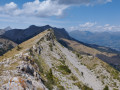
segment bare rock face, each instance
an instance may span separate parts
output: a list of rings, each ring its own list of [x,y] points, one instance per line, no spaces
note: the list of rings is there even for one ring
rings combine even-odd
[[[34,81],[34,82],[24,79],[21,77],[14,77],[10,79],[8,83],[9,84],[4,85],[3,88],[5,90],[35,90],[39,89],[40,90],[45,90],[45,89],[42,85],[41,83],[37,83]],[[33,83],[35,85],[36,84],[36,86],[33,86]],[[37,88],[36,87],[37,85]],[[38,86],[39,86],[39,87],[38,88]]]
[[[7,86],[6,89],[11,90],[21,90],[28,89],[27,86],[26,82],[21,78],[19,77],[14,77],[9,80],[11,81],[9,81]]]
[[[16,68],[18,69],[15,71],[13,69],[13,73],[16,73],[17,76],[13,76],[13,77],[9,75],[10,78],[9,79],[8,83],[2,85],[2,89],[1,87],[0,90],[47,90],[47,88],[46,88],[41,80],[41,77],[39,73],[35,71],[38,69],[38,68],[36,64],[33,65],[36,67],[35,69],[31,63],[30,64],[31,60],[31,59],[26,58],[24,59],[28,59],[27,60],[19,62],[19,64]]]
[[[18,70],[26,73],[28,73],[33,76],[34,70],[34,69],[31,64],[23,63],[25,64],[23,64],[18,67],[20,69]]]

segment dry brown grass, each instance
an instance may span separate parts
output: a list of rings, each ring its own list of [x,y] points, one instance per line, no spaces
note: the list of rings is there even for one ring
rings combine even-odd
[[[13,57],[14,55],[20,53],[20,52],[24,52],[26,49],[31,47],[41,39],[39,38],[41,38],[46,34],[51,31],[47,31],[47,30],[43,32],[28,40],[19,45],[19,47],[23,48],[22,49],[18,51],[16,46],[15,48],[14,48],[6,53],[2,56],[0,56],[0,61],[1,61],[5,58]]]
[[[72,40],[64,39],[62,37],[62,41],[63,40],[68,43],[69,43],[69,46],[73,48],[75,50],[79,52],[89,53],[90,54],[96,56],[97,54],[101,54],[105,55],[109,57],[115,56],[116,54],[111,53],[101,52],[93,48],[88,47],[84,45]]]

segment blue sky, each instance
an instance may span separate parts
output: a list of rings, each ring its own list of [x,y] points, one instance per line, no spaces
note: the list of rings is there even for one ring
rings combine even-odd
[[[39,26],[48,24],[54,26],[59,27],[63,27],[67,29],[69,31],[74,30],[101,31],[120,31],[120,0],[0,0],[0,28],[4,28],[8,26],[10,26],[13,28],[25,28],[32,24],[37,25]]]

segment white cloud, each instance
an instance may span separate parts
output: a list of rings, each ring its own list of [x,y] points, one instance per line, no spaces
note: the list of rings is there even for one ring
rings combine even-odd
[[[0,8],[0,14],[7,14],[16,16],[20,15],[31,16],[38,16],[42,17],[51,16],[58,16],[62,15],[63,11],[69,6],[65,5],[58,5],[57,1],[54,1],[48,0],[40,2],[39,0],[34,0],[36,1],[24,3],[22,9],[18,8],[17,5],[18,4],[16,4],[13,2],[12,2],[1,7]]]
[[[17,4],[14,3],[14,2],[10,2],[12,3],[6,4],[4,6],[0,7],[0,14],[12,15],[13,12],[14,14],[14,12],[17,8]]]
[[[69,31],[77,30],[84,31],[99,32],[110,31],[114,32],[115,31],[120,31],[120,25],[113,25],[107,24],[103,25],[99,25],[95,22],[87,22],[83,24],[81,24],[78,26],[73,26],[69,28]]]
[[[0,14],[16,16],[22,15],[27,16],[37,16],[41,17],[54,16],[58,16],[63,15],[64,10],[73,5],[89,5],[102,4],[107,3],[113,1],[111,0],[45,0],[43,1],[35,0],[32,2],[27,2],[23,4],[22,8],[19,8],[17,4],[13,2],[3,5],[5,6],[0,6]]]
[[[88,22],[84,23],[86,24],[80,24],[79,26],[84,28],[85,27],[91,27],[97,24],[96,23],[95,21],[94,23]]]
[[[5,5],[5,9],[16,9],[17,7],[17,5],[13,2],[10,3]]]

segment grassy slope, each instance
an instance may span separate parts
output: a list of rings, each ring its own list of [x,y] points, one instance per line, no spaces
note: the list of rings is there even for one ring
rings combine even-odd
[[[68,43],[70,44],[68,45],[74,49],[79,52],[83,52],[91,54],[95,56],[97,54],[103,54],[111,57],[112,56],[117,55],[112,53],[101,52],[93,48],[88,47],[79,43],[78,42],[66,39],[61,39],[67,42]]]
[[[2,56],[0,56],[0,61],[5,58],[8,58],[14,56],[16,54],[20,53],[20,52],[25,50],[25,49],[29,48],[34,44],[38,42],[40,38],[49,32],[50,31],[45,31],[43,32],[28,40],[19,45],[20,48],[21,46],[21,50],[19,51],[16,49],[19,47],[16,47],[6,53]]]

